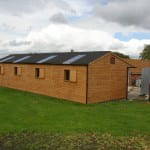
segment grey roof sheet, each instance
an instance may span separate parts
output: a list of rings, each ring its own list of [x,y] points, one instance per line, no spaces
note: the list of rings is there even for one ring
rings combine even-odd
[[[111,51],[94,51],[90,52],[67,52],[51,53],[42,53],[28,54],[30,53],[24,54],[12,54],[6,57],[0,59],[0,61],[4,60],[5,58],[6,60],[7,61],[1,62],[4,63],[13,63],[18,60],[26,56],[32,56],[24,60],[18,62],[18,64],[38,64],[37,62],[47,58],[48,57],[52,56],[56,56],[54,58],[43,62],[42,64],[53,64],[57,65],[62,64],[66,61],[76,56],[81,55],[85,55],[85,57],[83,57],[69,64],[72,65],[86,65],[95,60],[101,57],[110,52]],[[15,56],[11,58],[13,59],[8,59],[8,61],[6,58],[12,57],[10,56]]]

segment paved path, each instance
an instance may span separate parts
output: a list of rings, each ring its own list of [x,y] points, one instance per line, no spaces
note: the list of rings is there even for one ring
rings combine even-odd
[[[129,87],[128,90],[129,91],[128,94],[128,99],[139,99],[140,92],[140,88],[138,87]]]

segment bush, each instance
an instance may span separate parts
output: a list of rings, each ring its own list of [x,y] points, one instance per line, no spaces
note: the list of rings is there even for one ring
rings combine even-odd
[[[146,137],[139,136],[135,137],[115,137],[109,134],[100,135],[96,134],[88,134],[68,135],[55,134],[47,133],[25,132],[22,132],[20,133],[13,133],[5,134],[0,136],[0,150],[146,150],[150,149],[149,145],[146,141]]]

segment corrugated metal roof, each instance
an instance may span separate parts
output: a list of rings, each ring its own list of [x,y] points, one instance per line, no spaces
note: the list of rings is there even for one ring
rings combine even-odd
[[[18,59],[13,62],[13,63],[17,63],[22,61],[31,57],[32,56],[25,56],[22,58]]]
[[[9,60],[14,58],[16,56],[11,56],[7,57],[0,59],[0,62],[5,62]]]
[[[78,65],[86,65],[95,60],[103,56],[108,53],[110,52],[108,51],[94,51],[92,52],[76,52],[52,53],[45,53],[27,54],[13,54],[8,56],[1,59],[0,58],[0,62],[5,63],[13,63],[19,60],[18,64],[39,64],[37,63],[44,64],[61,64]],[[53,56],[57,56],[58,57],[53,57]],[[29,56],[31,57],[26,57]],[[83,57],[78,57],[81,56]],[[21,59],[24,58],[26,59]],[[10,58],[12,59],[9,59]],[[66,62],[68,63],[65,63]]]

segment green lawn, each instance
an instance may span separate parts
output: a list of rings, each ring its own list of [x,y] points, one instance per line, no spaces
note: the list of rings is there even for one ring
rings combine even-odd
[[[75,103],[39,95],[15,90],[6,88],[0,88],[0,133],[4,132],[13,131],[31,130],[35,131],[50,132],[58,132],[67,134],[70,133],[85,133],[89,132],[104,133],[110,133],[113,135],[130,135],[139,133],[142,134],[146,134],[150,135],[150,104],[146,102],[130,101],[121,101],[105,103],[93,104],[86,105],[82,104]]]

